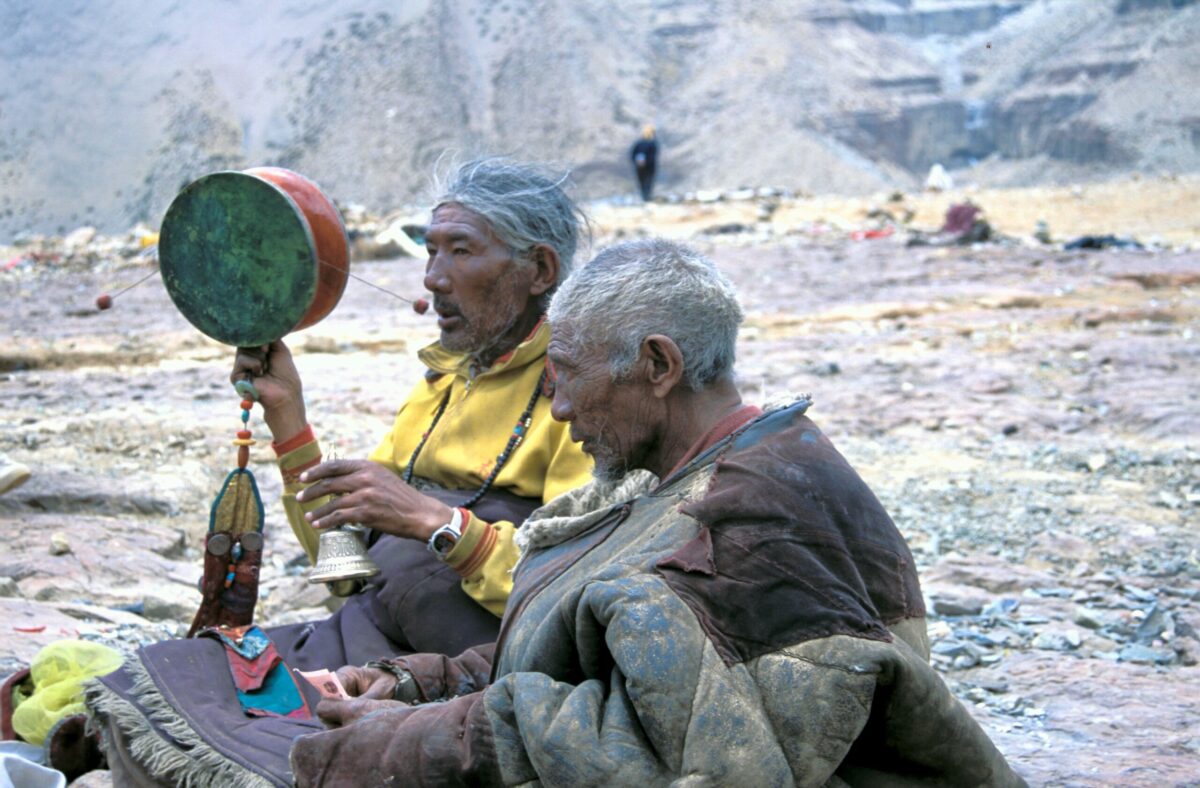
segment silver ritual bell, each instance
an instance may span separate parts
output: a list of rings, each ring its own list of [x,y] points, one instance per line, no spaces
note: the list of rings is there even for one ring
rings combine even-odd
[[[379,568],[368,555],[364,539],[364,529],[358,525],[345,525],[323,531],[319,536],[318,554],[316,563],[308,578],[308,582],[315,584],[368,578],[380,573]]]

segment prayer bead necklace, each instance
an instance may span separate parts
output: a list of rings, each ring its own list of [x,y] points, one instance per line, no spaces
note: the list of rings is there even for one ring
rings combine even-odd
[[[510,458],[515,450],[523,441],[531,425],[533,411],[539,398],[543,395],[548,374],[544,368],[525,409],[516,423],[503,451],[497,457],[494,466],[482,485],[476,492],[459,506],[469,508],[477,503],[489,490],[501,470]],[[423,435],[405,467],[402,477],[406,483],[411,483],[416,462],[427,441],[441,418],[449,403],[451,393],[448,389],[446,394],[439,406],[428,429]]]

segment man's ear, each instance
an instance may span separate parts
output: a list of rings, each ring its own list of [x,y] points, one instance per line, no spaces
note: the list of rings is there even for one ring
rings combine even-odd
[[[644,366],[646,379],[655,397],[661,399],[666,398],[681,380],[684,373],[684,362],[681,351],[673,340],[665,335],[654,334],[648,336],[643,340],[639,353]]]
[[[530,296],[540,296],[553,288],[558,281],[560,265],[560,257],[554,248],[545,244],[534,246],[531,252],[531,258],[535,266],[534,276],[530,286]]]

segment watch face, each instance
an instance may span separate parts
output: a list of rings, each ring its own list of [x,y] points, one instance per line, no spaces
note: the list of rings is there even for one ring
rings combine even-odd
[[[433,548],[435,552],[441,555],[445,555],[451,551],[457,542],[453,534],[446,532],[442,532],[435,535],[433,541]]]

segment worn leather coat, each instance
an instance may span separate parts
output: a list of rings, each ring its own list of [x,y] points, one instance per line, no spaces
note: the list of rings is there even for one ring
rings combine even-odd
[[[559,785],[563,786],[1022,785],[1022,781],[929,665],[921,594],[911,553],[871,491],[806,416],[802,404],[765,415],[709,449],[649,494],[610,509],[579,535],[529,551],[517,568],[514,590],[496,648],[472,650],[455,659],[420,654],[398,660],[417,680],[425,704],[379,711],[349,726],[300,738],[292,749],[292,768],[299,785]]]

